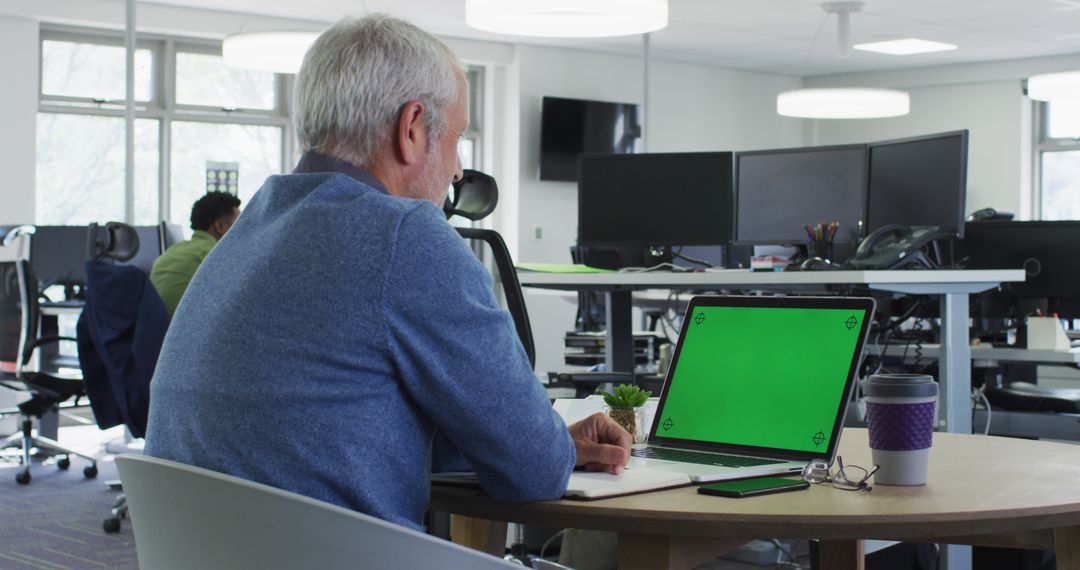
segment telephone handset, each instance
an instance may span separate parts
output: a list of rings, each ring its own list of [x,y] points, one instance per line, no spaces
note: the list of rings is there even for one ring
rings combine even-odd
[[[893,269],[910,266],[916,266],[924,268],[933,268],[934,264],[921,252],[922,248],[934,240],[947,235],[936,226],[909,226],[901,224],[889,224],[874,231],[861,242],[852,258],[846,264],[854,269]]]

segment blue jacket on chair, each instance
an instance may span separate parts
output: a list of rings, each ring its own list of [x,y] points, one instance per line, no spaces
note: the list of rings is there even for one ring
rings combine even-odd
[[[136,267],[91,260],[86,262],[87,301],[77,325],[78,351],[86,389],[98,426],[103,429],[124,423],[135,437],[144,437],[149,409],[150,383],[169,322],[169,318],[162,300],[152,286],[146,273]]]

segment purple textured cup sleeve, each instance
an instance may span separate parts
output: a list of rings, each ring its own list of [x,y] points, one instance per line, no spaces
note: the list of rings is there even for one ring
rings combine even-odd
[[[884,404],[868,402],[867,414],[869,423],[870,448],[878,450],[903,451],[931,448],[932,443],[933,426],[935,418],[935,401],[915,404]]]

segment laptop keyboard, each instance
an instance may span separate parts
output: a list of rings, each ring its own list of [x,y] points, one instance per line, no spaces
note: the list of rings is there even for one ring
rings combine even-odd
[[[667,460],[689,463],[727,467],[749,467],[782,463],[782,461],[769,459],[708,453],[684,450],[650,447],[632,449],[632,455],[636,457]]]

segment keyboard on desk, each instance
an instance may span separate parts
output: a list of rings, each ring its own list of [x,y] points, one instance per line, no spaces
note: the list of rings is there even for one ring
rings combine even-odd
[[[651,447],[632,449],[632,456],[650,459],[658,459],[689,463],[730,467],[748,467],[781,463],[782,461],[770,459],[709,453],[686,450]]]

